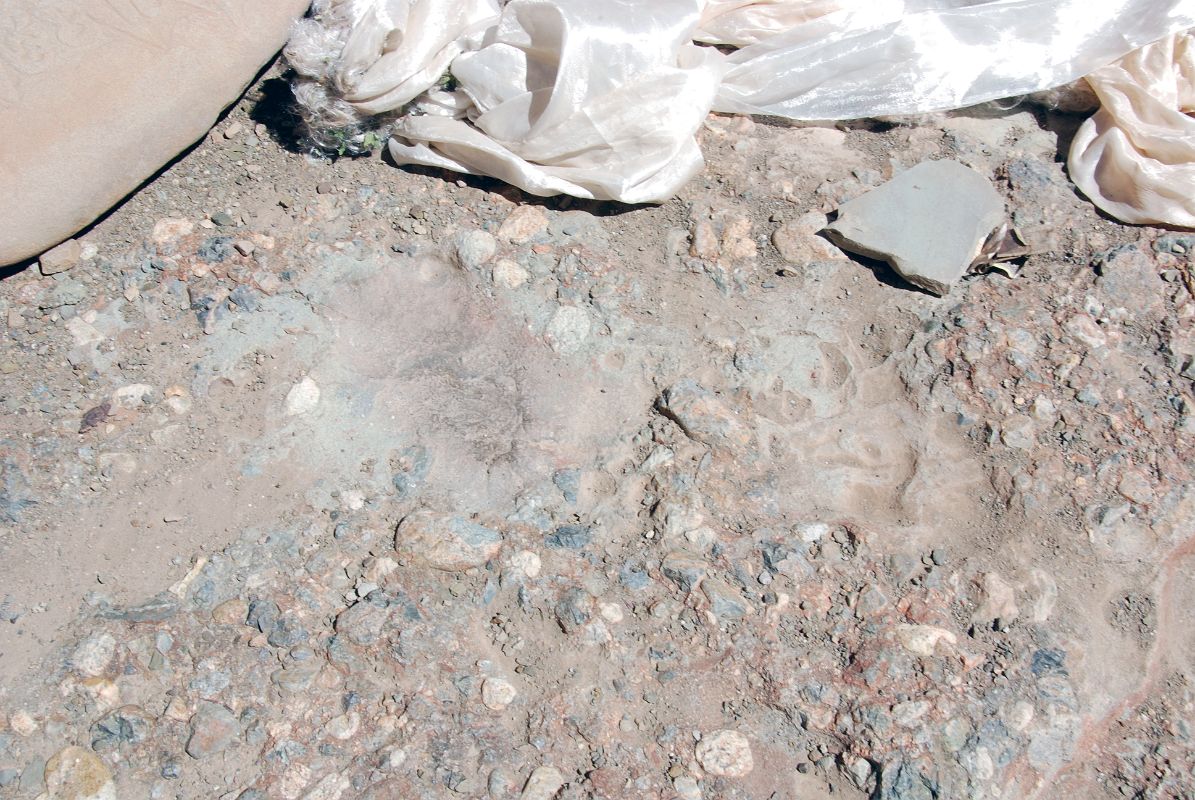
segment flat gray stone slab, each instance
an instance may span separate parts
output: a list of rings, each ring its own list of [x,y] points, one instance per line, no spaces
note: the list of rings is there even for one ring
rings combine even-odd
[[[842,248],[860,255],[886,261],[906,280],[937,295],[945,295],[957,280],[966,274],[987,239],[1005,219],[1004,201],[987,178],[958,162],[942,160],[922,162],[872,191],[840,206],[838,219],[826,228],[827,235]]]

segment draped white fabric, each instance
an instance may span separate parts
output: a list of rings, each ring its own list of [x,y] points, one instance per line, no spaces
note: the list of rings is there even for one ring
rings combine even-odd
[[[1066,84],[1155,41],[1195,26],[1195,0],[509,0],[499,8],[499,0],[320,0],[331,15],[347,6],[354,21],[332,81],[343,100],[368,115],[399,108],[419,95],[396,124],[389,150],[396,161],[494,176],[539,196],[559,193],[629,202],[661,201],[673,195],[703,164],[693,136],[708,111],[756,113],[811,121],[939,111]],[[450,91],[433,88],[447,64],[457,85]],[[696,42],[740,48],[728,53]],[[1121,165],[1096,158],[1109,171]],[[1096,168],[1095,183],[1107,181]]]
[[[716,50],[694,46],[690,37],[699,7],[697,0],[657,0],[648,4],[632,0],[519,0],[508,6],[483,49],[457,58],[452,73],[473,105],[466,119],[411,113],[397,123],[389,150],[398,163],[417,163],[494,176],[539,196],[560,193],[635,203],[667,199],[702,167],[702,157],[693,137],[713,102],[724,62]],[[636,19],[636,30],[628,30],[628,19]]]
[[[347,101],[366,113],[375,114],[395,109],[409,102],[433,85],[467,46],[471,36],[480,37],[500,12],[497,0],[386,0],[386,2],[350,3],[354,18],[340,58],[339,89]]]
[[[1155,43],[1091,74],[1088,78],[1101,101],[1101,109],[1081,126],[1072,144],[1068,165],[1073,181],[1099,208],[1122,220],[1134,223],[1158,223],[1195,228],[1195,120],[1187,115],[1195,109],[1195,36],[1180,35]]]
[[[911,114],[964,107],[999,98],[1016,96],[1066,84],[1136,49],[1195,25],[1195,4],[1189,0],[997,0],[993,2],[966,2],[962,0],[863,0],[739,50],[728,57],[730,64],[714,110],[778,115],[798,119],[850,119],[870,116]]]

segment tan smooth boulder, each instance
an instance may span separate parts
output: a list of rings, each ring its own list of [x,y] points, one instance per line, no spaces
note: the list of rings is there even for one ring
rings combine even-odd
[[[305,11],[310,0],[107,0],[80,3],[63,0],[24,0],[6,5],[4,22],[0,27],[0,266],[39,254],[89,224],[208,131],[223,108],[233,101],[287,40],[292,21]]]

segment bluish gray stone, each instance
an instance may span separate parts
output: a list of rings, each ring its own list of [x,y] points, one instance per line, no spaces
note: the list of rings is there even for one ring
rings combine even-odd
[[[269,600],[255,599],[249,602],[246,624],[264,633],[269,633],[277,622],[280,614],[277,604]]]
[[[545,544],[550,548],[580,550],[590,543],[592,536],[592,530],[588,527],[580,525],[564,525],[556,528],[554,532],[545,537]]]
[[[650,584],[651,580],[646,570],[640,565],[626,563],[620,568],[619,575],[619,581],[625,587],[633,591],[641,591],[647,588]]]
[[[98,752],[102,752],[114,750],[124,745],[135,745],[145,740],[149,734],[151,727],[151,721],[140,708],[133,706],[124,706],[109,713],[93,724],[90,731],[92,748]]]
[[[306,641],[310,635],[307,630],[291,617],[282,617],[276,621],[273,627],[268,633],[267,640],[270,645],[278,647],[290,647]]]
[[[205,240],[197,250],[198,257],[207,263],[220,263],[233,255],[234,251],[233,238],[228,236],[213,236]]]
[[[582,589],[575,587],[565,591],[554,610],[557,621],[564,633],[571,633],[588,623],[592,616],[593,600],[591,596]]]
[[[1042,648],[1034,652],[1032,656],[1031,669],[1034,675],[1040,677],[1052,674],[1066,675],[1067,671],[1065,667],[1065,653],[1061,649],[1053,648]]]
[[[891,764],[885,764],[880,768],[879,785],[875,796],[877,800],[938,800],[939,793],[936,781],[924,775],[906,761],[902,760]]]
[[[566,502],[570,504],[576,504],[579,490],[581,471],[578,469],[567,469],[563,470],[558,470],[553,477],[553,481],[556,486],[562,493]]]
[[[841,206],[837,220],[827,227],[826,232],[837,245],[863,256],[886,261],[906,280],[937,295],[945,295],[959,278],[965,275],[987,240],[1005,220],[1004,201],[987,178],[958,162],[944,160],[923,162],[900,174],[887,183]]]
[[[743,618],[750,612],[751,608],[748,602],[743,598],[742,594],[729,585],[719,580],[713,579],[706,579],[701,586],[703,592],[710,603],[710,610],[720,620],[731,620]]]

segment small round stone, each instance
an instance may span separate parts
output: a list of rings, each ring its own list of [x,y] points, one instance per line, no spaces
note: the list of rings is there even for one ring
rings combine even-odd
[[[358,714],[354,712],[350,712],[336,716],[331,719],[325,727],[325,731],[330,736],[341,741],[350,739],[356,734],[360,727],[360,718]]]
[[[47,761],[44,770],[45,796],[51,800],[116,800],[117,795],[111,772],[101,759],[84,747],[70,746],[60,751]]]
[[[528,578],[534,578],[539,575],[542,567],[542,560],[537,554],[529,550],[523,550],[511,556],[511,565],[516,569],[520,571]]]
[[[559,769],[546,764],[535,769],[529,777],[520,796],[521,800],[551,800],[564,784],[564,778]]]
[[[490,260],[495,254],[497,250],[497,241],[491,234],[481,230],[472,230],[461,235],[458,239],[456,246],[456,255],[461,266],[467,269],[476,269]]]
[[[508,681],[501,678],[488,678],[483,682],[481,691],[483,704],[491,710],[498,711],[502,710],[511,704],[517,695],[517,689]]]
[[[493,281],[499,285],[514,289],[526,284],[529,278],[529,272],[517,263],[509,259],[500,259],[495,265],[493,271]]]
[[[9,720],[9,726],[14,732],[23,737],[29,737],[38,730],[38,725],[35,718],[28,712],[24,710],[19,710],[12,714]]]

